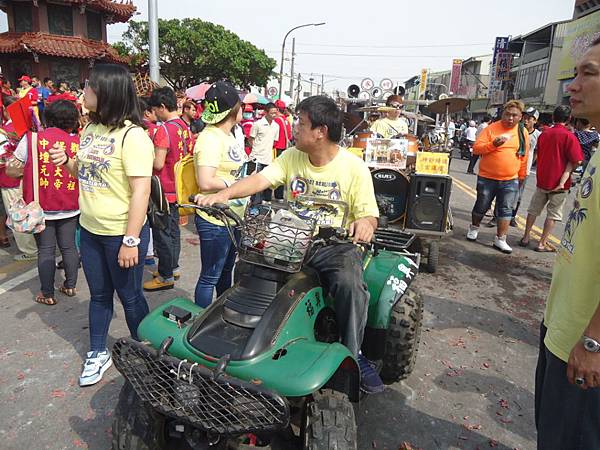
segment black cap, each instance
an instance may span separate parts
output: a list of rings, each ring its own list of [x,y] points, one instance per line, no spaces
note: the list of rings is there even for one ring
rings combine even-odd
[[[202,117],[202,119],[205,123],[212,124],[218,123],[223,120],[234,106],[240,102],[240,100],[237,91],[233,85],[226,81],[217,81],[206,91],[204,103],[204,111]]]

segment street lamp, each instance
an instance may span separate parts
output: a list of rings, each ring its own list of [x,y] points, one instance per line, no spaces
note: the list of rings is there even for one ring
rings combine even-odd
[[[297,29],[305,27],[314,26],[320,26],[325,25],[325,21],[321,23],[315,23],[305,24],[294,27],[288,31],[284,37],[282,45],[281,58],[279,82],[279,98],[283,97],[282,96],[283,82],[283,72],[284,58],[285,44],[286,40],[290,33]]]

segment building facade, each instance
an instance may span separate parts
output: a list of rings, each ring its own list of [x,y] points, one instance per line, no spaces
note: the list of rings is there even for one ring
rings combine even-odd
[[[56,1],[34,0],[0,0],[0,9],[7,14],[9,32],[0,33],[0,64],[2,75],[14,83],[21,74],[35,75],[40,78],[49,77],[56,81],[63,80],[77,85],[86,78],[90,69],[97,62],[106,62],[127,63],[126,59],[122,58],[107,42],[106,29],[107,24],[128,21],[136,9],[130,0],[120,3],[110,0],[66,0]]]

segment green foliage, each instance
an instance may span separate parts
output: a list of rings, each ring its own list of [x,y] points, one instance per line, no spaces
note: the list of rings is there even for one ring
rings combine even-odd
[[[206,80],[228,79],[236,85],[244,87],[252,85],[262,86],[266,84],[276,64],[275,60],[267,56],[264,51],[257,48],[249,42],[241,39],[235,34],[219,25],[197,19],[185,19],[159,20],[159,47],[161,74],[174,89],[184,89]],[[120,54],[132,57],[132,66],[143,67],[148,64],[148,22],[130,21],[128,30],[123,34],[123,41],[113,45]]]

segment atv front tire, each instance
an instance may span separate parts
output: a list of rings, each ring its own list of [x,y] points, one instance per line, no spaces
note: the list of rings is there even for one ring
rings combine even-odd
[[[114,415],[114,419],[112,427],[112,450],[158,450],[164,448],[165,444],[164,438],[165,418],[153,410],[150,405],[142,402],[130,383],[126,381],[121,390],[118,403]]]
[[[409,288],[394,306],[391,313],[386,339],[381,376],[384,381],[389,384],[405,379],[412,373],[416,359],[421,330],[423,311],[423,303],[422,296],[416,291]]]
[[[329,389],[322,389],[313,394],[312,399],[307,401],[303,412],[301,433],[303,450],[357,450],[357,426],[353,406],[346,394]]]

